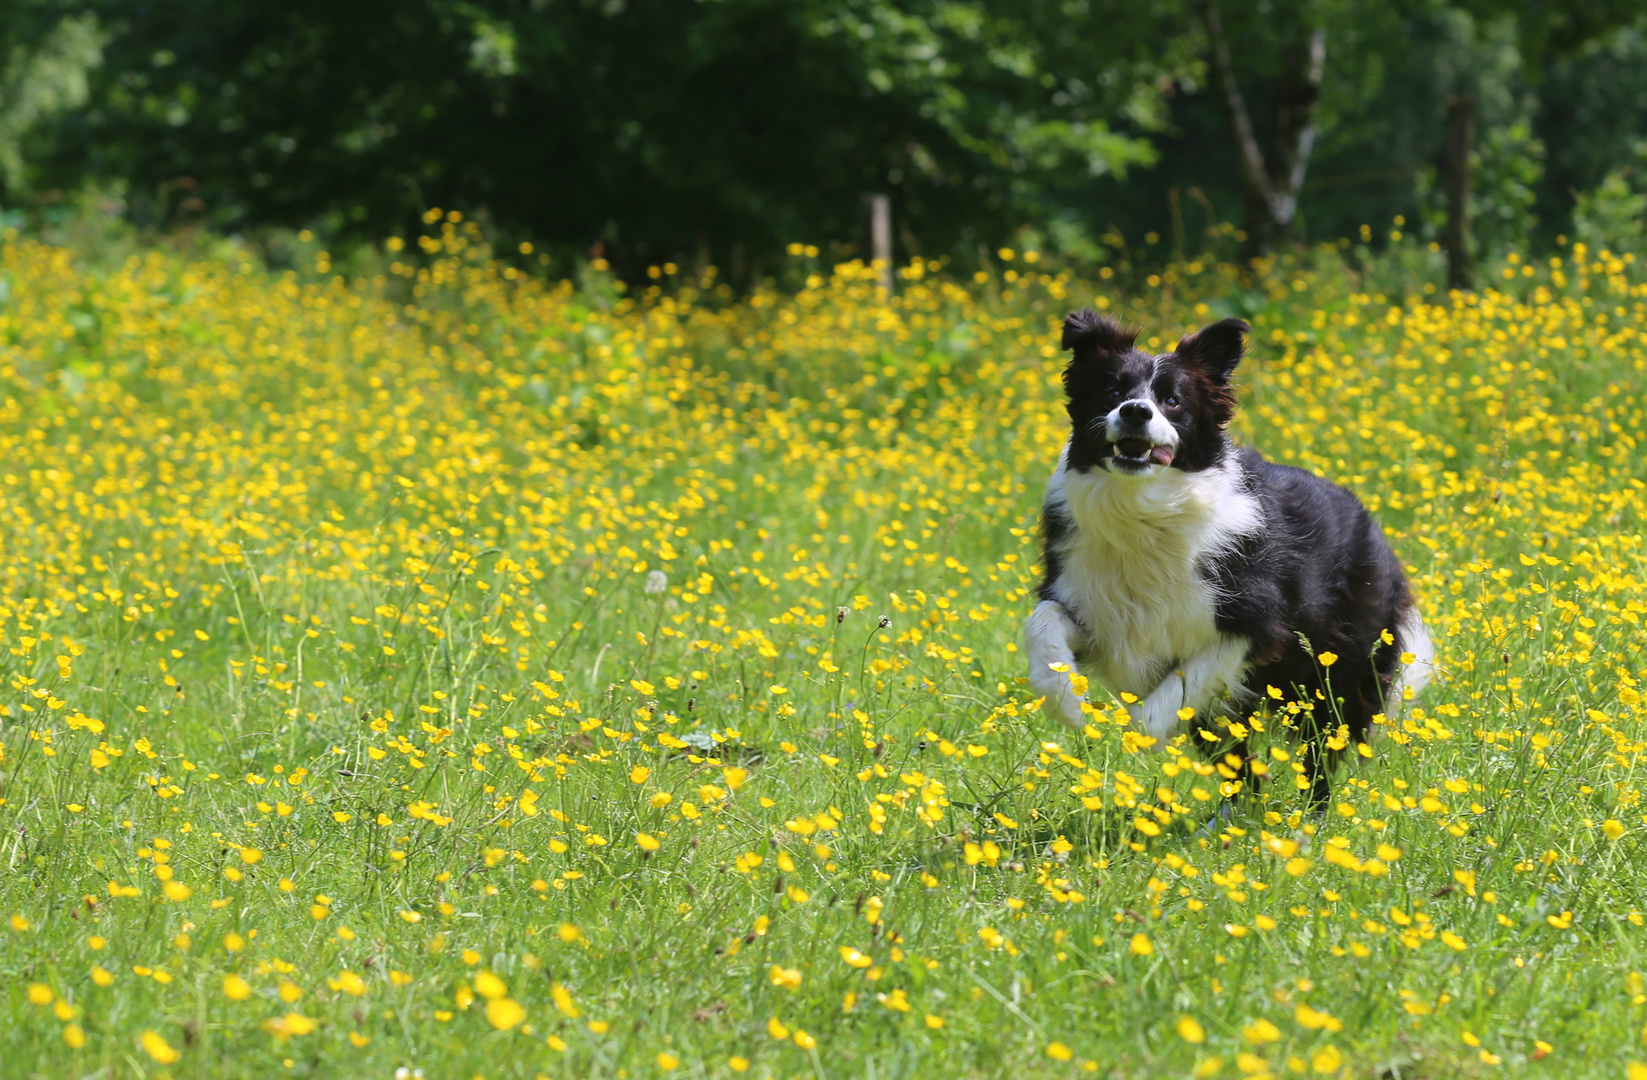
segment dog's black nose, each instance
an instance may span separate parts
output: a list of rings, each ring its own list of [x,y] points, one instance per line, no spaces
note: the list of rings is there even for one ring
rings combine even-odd
[[[1153,411],[1148,404],[1138,401],[1129,401],[1122,404],[1119,408],[1120,417],[1124,421],[1136,423],[1146,423],[1151,419]]]

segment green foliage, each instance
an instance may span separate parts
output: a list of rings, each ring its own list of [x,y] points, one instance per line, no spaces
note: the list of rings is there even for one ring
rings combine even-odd
[[[1619,169],[1611,172],[1595,190],[1579,195],[1574,215],[1574,239],[1596,250],[1640,251],[1647,236],[1647,195],[1641,183],[1640,165],[1634,170]],[[1638,159],[1647,159],[1647,154],[1638,147]]]
[[[1539,189],[1540,236],[1547,241],[1570,230],[1577,194],[1598,187],[1609,173],[1639,163],[1633,148],[1647,140],[1647,112],[1641,105],[1647,98],[1647,23],[1638,23],[1572,54],[1554,59],[1546,65],[1546,76],[1539,88],[1540,102],[1536,131],[1547,148],[1547,180]]]
[[[25,170],[21,147],[24,136],[35,126],[59,114],[83,105],[88,99],[88,72],[99,64],[105,37],[94,15],[87,13],[57,19],[51,6],[30,0],[5,0],[0,3],[0,197],[19,187]]]
[[[532,241],[569,273],[575,260],[602,255],[633,279],[654,263],[715,264],[740,283],[761,277],[789,242],[812,242],[841,257],[865,253],[864,193],[892,196],[898,252],[972,261],[1001,244],[1024,242],[1094,262],[1114,257],[1102,235],[1167,237],[1154,257],[1210,252],[1221,223],[1242,218],[1243,194],[1226,118],[1207,86],[1199,5],[1189,0],[1069,0],[1055,5],[1011,0],[693,0],[669,4],[603,0],[435,0],[262,4],[239,0],[5,0],[0,5],[0,195],[37,210],[62,205],[87,184],[119,196],[132,223],[152,230],[201,226],[258,237],[270,227],[315,229],[336,249],[410,230],[429,207],[458,207],[486,222],[500,242]],[[1265,141],[1285,49],[1305,23],[1326,27],[1328,62],[1298,226],[1304,239],[1354,236],[1359,225],[1406,214],[1434,236],[1445,98],[1468,91],[1480,100],[1477,207],[1481,246],[1494,251],[1568,231],[1575,193],[1595,188],[1646,132],[1647,52],[1639,14],[1622,4],[1571,5],[1428,0],[1391,6],[1362,0],[1222,0],[1238,77]]]
[[[1169,30],[1179,17],[1169,4],[1144,13],[1101,0],[1067,5],[1054,17],[1013,3],[936,0],[738,0],[684,4],[453,2],[261,5],[188,0],[158,8],[135,0],[106,0],[94,9],[123,31],[110,44],[92,108],[58,129],[34,182],[66,186],[90,172],[129,180],[133,216],[150,225],[203,221],[227,230],[269,222],[315,223],[332,235],[378,235],[407,228],[432,204],[483,211],[505,231],[569,253],[597,244],[629,265],[708,252],[730,265],[770,257],[790,241],[857,237],[860,192],[892,192],[903,236],[934,252],[961,250],[1026,218],[1040,189],[1055,178],[1118,174],[1152,157],[1140,133],[1163,122],[1162,87],[1195,59]]]

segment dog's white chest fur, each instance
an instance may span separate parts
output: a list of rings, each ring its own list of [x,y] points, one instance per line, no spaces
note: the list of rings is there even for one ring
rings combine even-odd
[[[1220,649],[1225,640],[1215,625],[1215,591],[1199,570],[1206,560],[1262,526],[1257,500],[1244,490],[1234,469],[1226,464],[1194,474],[1165,468],[1147,476],[1121,476],[1102,469],[1074,473],[1066,468],[1067,448],[1048,487],[1048,506],[1061,504],[1073,525],[1055,548],[1062,562],[1052,589],[1058,601],[1085,626],[1085,665],[1112,689],[1144,696],[1154,690],[1171,668]],[[1206,702],[1185,702],[1201,708]]]

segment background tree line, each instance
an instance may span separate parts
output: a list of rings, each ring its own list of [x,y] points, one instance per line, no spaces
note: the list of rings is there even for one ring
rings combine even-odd
[[[502,238],[532,241],[559,260],[602,254],[629,272],[666,259],[715,262],[737,274],[757,273],[796,240],[863,252],[865,192],[891,196],[898,255],[971,257],[1009,241],[1094,261],[1151,234],[1162,252],[1199,250],[1217,222],[1240,223],[1248,255],[1294,239],[1338,239],[1403,214],[1423,236],[1445,237],[1448,105],[1468,104],[1475,246],[1545,245],[1578,227],[1616,245],[1639,241],[1647,181],[1647,16],[1630,0],[1055,0],[288,0],[280,5],[235,0],[0,0],[0,208],[46,215],[88,189],[110,194],[138,227],[204,226],[224,231],[311,227],[337,246],[410,230],[430,205],[481,213]]]

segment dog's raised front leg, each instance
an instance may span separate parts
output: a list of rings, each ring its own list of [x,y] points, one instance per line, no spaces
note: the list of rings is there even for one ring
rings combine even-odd
[[[1201,714],[1226,691],[1239,684],[1248,649],[1246,641],[1233,637],[1224,637],[1216,645],[1195,654],[1169,675],[1142,701],[1128,707],[1135,725],[1145,733],[1164,742],[1180,724],[1179,711],[1188,705]]]
[[[1043,698],[1042,711],[1072,728],[1079,729],[1087,723],[1081,708],[1083,697],[1074,693],[1068,677],[1075,669],[1074,643],[1079,639],[1080,630],[1064,608],[1056,601],[1042,601],[1036,607],[1025,625],[1025,643],[1029,666],[1029,681],[1032,692]],[[1053,671],[1050,664],[1066,665],[1066,672]]]

